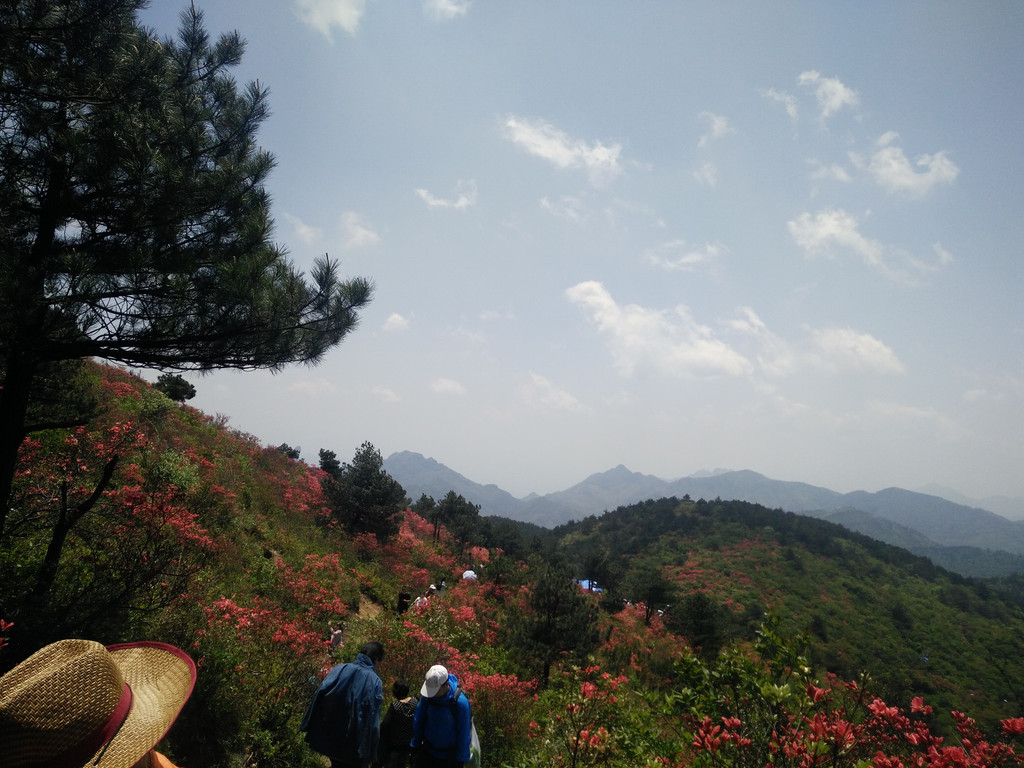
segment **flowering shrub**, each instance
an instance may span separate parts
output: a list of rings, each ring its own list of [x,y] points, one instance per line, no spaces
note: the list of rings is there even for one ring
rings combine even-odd
[[[0,619],[0,651],[9,643],[5,634],[14,626],[14,622],[9,622],[1,618]]]
[[[852,768],[988,768],[1024,765],[1024,757],[1010,744],[988,740],[971,717],[953,711],[957,744],[933,733],[932,710],[919,696],[913,699],[909,713],[870,694],[867,680],[841,682],[832,675],[820,684],[791,645],[776,634],[773,622],[767,621],[751,654],[734,647],[708,666],[693,656],[680,663],[681,680],[674,700],[690,745],[665,766],[734,766],[754,768],[765,766]],[[1024,717],[1002,720],[1003,735],[1014,736],[1024,732]]]
[[[530,723],[529,730],[530,747],[528,759],[520,758],[518,765],[555,765],[579,768],[586,766],[642,766],[650,756],[660,751],[658,735],[650,726],[650,720],[643,717],[643,703],[632,694],[627,676],[615,676],[596,665],[584,668],[570,666],[560,669],[538,701],[537,720]]]

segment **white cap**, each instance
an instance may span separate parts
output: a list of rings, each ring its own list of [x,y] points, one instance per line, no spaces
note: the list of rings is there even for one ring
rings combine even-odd
[[[443,665],[434,665],[427,671],[424,684],[422,686],[420,692],[422,696],[430,698],[436,696],[438,692],[448,681],[448,671]]]

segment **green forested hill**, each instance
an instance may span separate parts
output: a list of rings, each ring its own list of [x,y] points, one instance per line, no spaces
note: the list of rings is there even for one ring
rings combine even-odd
[[[709,595],[722,609],[718,619],[726,633],[743,634],[765,610],[777,616],[787,630],[807,633],[815,662],[847,679],[865,670],[880,684],[887,698],[902,702],[921,694],[952,709],[968,700],[976,713],[992,718],[1018,715],[1024,705],[1024,614],[985,585],[942,570],[928,560],[824,521],[743,502],[663,499],[630,506],[558,528],[554,533],[562,549],[591,577],[609,588],[609,601],[632,599],[628,574],[647,562],[661,567],[677,591],[666,615],[685,613],[684,597],[695,592]]]

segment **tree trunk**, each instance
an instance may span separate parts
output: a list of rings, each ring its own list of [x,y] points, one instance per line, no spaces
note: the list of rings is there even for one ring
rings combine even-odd
[[[67,508],[67,490],[66,485],[61,488],[61,506],[59,518],[53,529],[47,551],[38,571],[33,593],[37,599],[44,600],[55,580],[63,551],[68,535],[81,518],[91,510],[109,485],[119,459],[115,454],[105,465],[102,475],[90,497],[82,502],[72,511]]]
[[[0,395],[0,541],[3,540],[4,531],[10,507],[14,478],[17,467],[19,449],[25,437],[24,428],[35,365],[14,351],[7,359],[7,367]]]

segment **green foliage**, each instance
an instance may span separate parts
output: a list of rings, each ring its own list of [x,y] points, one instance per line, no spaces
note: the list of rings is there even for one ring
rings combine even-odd
[[[675,602],[676,594],[675,585],[665,575],[661,567],[650,561],[643,561],[628,574],[622,587],[623,594],[632,602],[641,604],[644,612],[645,624],[649,625],[652,617],[658,611],[663,611]]]
[[[954,726],[946,713],[970,699],[975,714],[989,727],[1024,710],[1023,688],[1012,682],[1024,676],[1024,615],[998,597],[995,591],[943,570],[924,559],[828,522],[744,502],[664,499],[644,502],[558,529],[566,553],[579,563],[591,552],[606,550],[610,560],[664,563],[682,598],[665,615],[670,628],[700,647],[686,616],[688,595],[703,594],[719,608],[713,628],[725,642],[735,636],[752,638],[762,612],[769,607],[786,633],[806,632],[812,641],[806,650],[811,665],[850,679],[870,672],[879,696],[905,704],[915,696],[931,696],[943,729]]]
[[[467,501],[461,494],[457,494],[453,491],[449,491],[441,501],[429,513],[429,517],[435,525],[435,541],[437,533],[442,525],[446,528],[452,537],[468,547],[480,542],[480,507]]]
[[[726,628],[727,612],[704,592],[692,592],[684,597],[681,604],[669,613],[668,623],[671,629],[688,640],[690,647],[703,659],[712,659],[716,657],[726,641]]]
[[[178,374],[164,373],[159,376],[155,384],[155,388],[159,390],[172,400],[178,402],[182,402],[194,398],[196,394],[196,390],[193,384],[192,384]]]
[[[319,449],[319,467],[333,478],[337,478],[341,476],[343,469],[342,465],[334,451],[323,449]]]
[[[533,663],[532,672],[538,673],[541,687],[547,686],[552,666],[555,661],[564,657],[581,663],[596,647],[599,639],[596,604],[573,582],[572,573],[563,564],[544,562],[534,565],[536,581],[523,608],[510,614],[508,618],[507,642],[522,653],[525,660]]]
[[[333,517],[351,534],[370,533],[377,537],[378,542],[385,542],[398,532],[398,513],[405,499],[405,492],[401,485],[390,476],[383,467],[383,459],[379,451],[369,442],[364,442],[357,451],[352,461],[343,466],[338,477],[329,477],[326,488],[331,504]]]
[[[185,9],[177,39],[156,40],[138,21],[139,0],[42,0],[0,5],[2,87],[0,97],[0,347],[0,537],[5,526],[19,445],[34,426],[29,406],[44,402],[37,379],[52,376],[52,365],[91,357],[161,370],[279,368],[295,362],[314,363],[352,331],[373,290],[367,279],[340,280],[336,262],[318,258],[307,280],[271,238],[270,200],[264,185],[275,162],[255,138],[268,110],[265,91],[255,82],[239,88],[231,72],[240,62],[245,45],[235,32],[211,39],[195,6]]]
[[[282,443],[277,448],[278,452],[288,458],[295,460],[299,460],[301,455],[301,448],[297,447],[293,447],[286,443]]]

